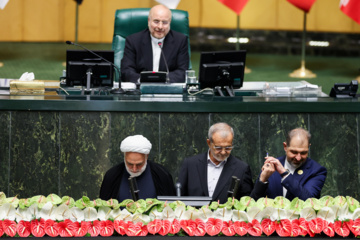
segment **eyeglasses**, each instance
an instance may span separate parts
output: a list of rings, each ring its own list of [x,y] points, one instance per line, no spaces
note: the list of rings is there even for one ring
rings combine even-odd
[[[235,147],[233,146],[225,146],[227,147],[215,146],[214,144],[214,147],[215,151],[219,152],[223,150],[223,149],[228,152],[229,152]]]
[[[156,25],[160,25],[158,24],[163,23],[161,24],[165,26],[169,24],[169,21],[164,21],[156,20],[151,21]]]

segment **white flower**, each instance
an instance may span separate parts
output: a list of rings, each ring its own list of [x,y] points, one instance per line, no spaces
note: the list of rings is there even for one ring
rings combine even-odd
[[[69,207],[67,205],[63,204],[59,206],[55,209],[54,214],[53,218],[54,217],[57,221],[62,221],[66,219],[69,219],[70,215]]]
[[[118,220],[131,221],[132,219],[132,214],[129,212],[124,208],[124,209],[120,211],[120,209],[113,210],[111,214],[110,214],[114,220]]]
[[[237,210],[233,210],[232,213],[232,220],[233,222],[238,221],[244,221],[248,222],[249,221],[249,217],[247,213],[244,211]]]
[[[220,219],[223,221],[230,221],[232,217],[232,211],[226,208],[219,208],[215,210],[213,214],[213,218]]]
[[[278,212],[277,214],[277,209],[276,209],[273,207],[265,207],[261,212],[259,215],[259,219],[261,216],[261,219],[270,219],[271,221],[275,221],[277,220]]]
[[[70,217],[69,219],[74,222],[79,222],[79,223],[85,220],[84,214],[83,210],[77,207],[73,207],[69,209],[70,215],[69,213]]]
[[[4,204],[0,206],[0,219],[2,219],[15,220],[16,216],[16,211],[14,206],[10,203],[4,203]]]
[[[32,218],[32,214],[30,212],[28,208],[23,208],[25,209],[18,208],[16,211],[16,222],[20,222],[21,220],[26,221],[30,221],[34,218]]]
[[[171,223],[175,218],[175,213],[173,209],[169,206],[167,206],[163,209],[162,214],[163,212],[161,219],[164,220],[169,220]]]
[[[207,222],[209,218],[213,218],[214,213],[208,208],[201,208],[196,212],[197,218],[198,218],[204,221],[205,222]]]
[[[110,218],[111,208],[109,207],[102,206],[98,209],[97,218],[100,220],[108,220]]]
[[[53,214],[56,210],[57,207],[52,204],[52,202],[47,202],[42,208],[39,212],[39,217],[45,220],[46,220],[50,219],[55,220],[55,214]]]
[[[97,220],[97,212],[95,208],[91,207],[87,207],[82,210],[84,214],[84,220],[87,221],[92,221]]]
[[[316,214],[314,209],[311,207],[306,207],[308,208],[303,208],[300,213],[300,218],[304,218],[307,221],[311,221],[311,220],[316,218]]]

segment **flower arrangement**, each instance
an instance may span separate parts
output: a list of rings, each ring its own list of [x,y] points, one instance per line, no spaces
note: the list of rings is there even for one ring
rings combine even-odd
[[[156,199],[150,199],[134,201],[128,199],[120,203],[113,199],[106,201],[100,199],[92,200],[85,196],[75,201],[72,197],[65,196],[61,198],[53,193],[48,196],[35,196],[31,198],[21,199],[14,197],[7,198],[4,193],[0,192],[0,237],[4,235],[10,237],[27,237],[31,236],[40,237],[46,236],[57,237],[105,236],[124,235],[130,236],[163,235],[214,236],[218,235],[233,236],[240,236],[249,235],[254,236],[269,235],[277,235],[282,237],[311,236],[327,236],[332,237],[336,235],[344,237],[351,236],[360,236],[360,209],[359,202],[351,197],[338,196],[334,198],[330,196],[325,196],[319,199],[311,198],[304,201],[296,198],[291,201],[283,197],[278,197],[274,199],[262,198],[256,201],[249,197],[243,197],[239,200],[229,198],[227,202],[223,204],[215,202],[197,209],[179,201],[170,203],[160,201]]]

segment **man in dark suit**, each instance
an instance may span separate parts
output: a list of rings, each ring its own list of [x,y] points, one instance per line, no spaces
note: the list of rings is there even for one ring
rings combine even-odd
[[[251,173],[249,165],[230,154],[233,147],[233,141],[234,133],[232,128],[227,123],[216,123],[209,128],[207,143],[209,147],[209,151],[185,159],[181,167],[179,175],[179,181],[181,185],[181,191],[183,196],[211,196],[213,201],[220,201],[220,203],[225,203],[228,199],[228,191],[230,187],[232,179],[232,176],[236,176],[240,181],[239,187],[237,190],[236,198],[238,199],[243,196],[250,196],[253,186]]]
[[[305,201],[307,198],[319,198],[322,188],[324,185],[327,173],[327,170],[315,161],[308,157],[311,136],[309,132],[301,128],[296,128],[289,132],[286,140],[283,144],[286,155],[277,159],[271,156],[265,157],[266,160],[262,169],[262,173],[255,185],[253,196],[255,199],[266,196],[272,198],[279,196],[283,196],[290,200],[294,199],[296,197]]]
[[[160,71],[167,72],[165,60],[166,59],[169,70],[169,76],[170,82],[174,83],[185,82],[185,72],[189,66],[188,40],[186,35],[170,30],[171,16],[171,10],[162,5],[157,5],[150,9],[148,20],[148,28],[138,33],[132,34],[126,38],[124,53],[121,63],[121,70],[122,80],[138,83],[140,78],[140,73],[143,71],[152,71],[156,72]],[[165,58],[164,60],[164,58],[161,53],[161,47]]]

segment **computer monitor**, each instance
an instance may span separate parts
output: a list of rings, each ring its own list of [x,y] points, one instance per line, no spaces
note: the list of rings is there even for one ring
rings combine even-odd
[[[114,51],[103,50],[99,51],[93,51],[110,62],[107,62],[100,58],[96,56],[90,52],[83,50],[67,50],[66,59],[66,86],[87,86],[88,77],[90,77],[90,88],[113,87],[114,70],[112,64],[110,63],[114,63]]]
[[[201,53],[200,60],[199,81],[201,89],[207,88],[224,87],[228,86],[234,89],[238,89],[242,87],[243,83],[246,54],[246,50],[240,50],[236,51],[225,51],[203,52]]]

